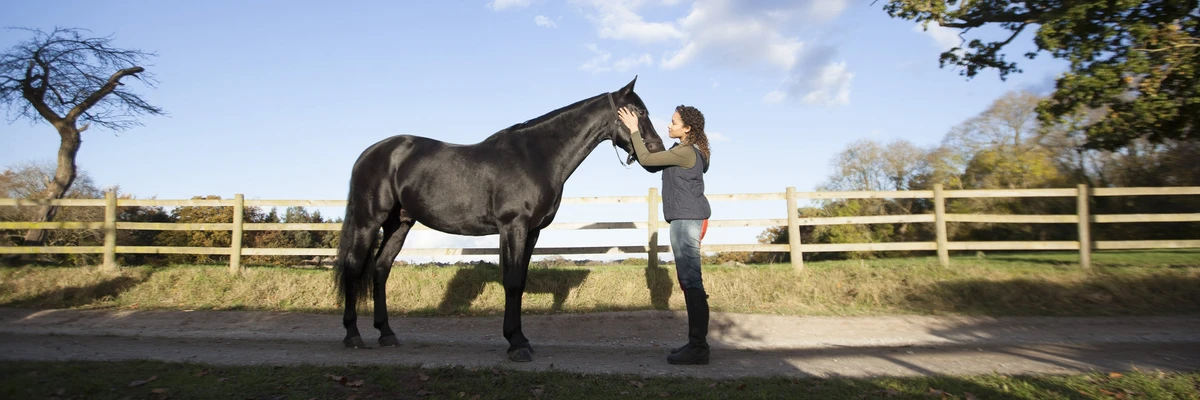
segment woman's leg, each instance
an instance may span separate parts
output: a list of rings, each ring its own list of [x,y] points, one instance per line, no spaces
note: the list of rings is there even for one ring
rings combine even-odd
[[[704,288],[701,267],[700,238],[703,220],[676,220],[671,222],[671,243],[675,261],[677,278],[684,293],[688,317],[688,343],[672,352],[667,361],[672,364],[707,364],[709,360],[709,347],[706,341],[709,322],[709,311],[706,292]]]

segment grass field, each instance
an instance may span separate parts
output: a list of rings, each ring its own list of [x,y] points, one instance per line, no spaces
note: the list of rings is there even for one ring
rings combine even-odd
[[[699,398],[1070,399],[1133,398],[1200,399],[1200,373],[1111,372],[1064,376],[1019,376],[997,375],[857,379],[843,378],[747,378],[730,380],[578,374],[563,372],[528,372],[488,368],[419,368],[415,366],[354,366],[324,367],[220,366],[142,361],[106,362],[54,362],[8,361],[0,365],[0,398],[117,399],[127,398],[354,399],[390,398],[471,399],[512,398]],[[807,263],[804,273],[792,272],[790,265],[704,266],[714,311],[795,315],[1144,315],[1193,314],[1200,309],[1200,251],[1098,252],[1092,273],[1079,270],[1074,253],[1037,253],[953,258],[951,268],[940,268],[935,257]],[[329,270],[251,267],[241,276],[231,276],[224,265],[182,265],[166,267],[125,267],[114,273],[91,268],[30,266],[0,268],[0,307],[52,308],[269,310],[326,313],[339,313]],[[654,270],[641,266],[539,266],[531,269],[524,311],[530,314],[564,312],[579,313],[612,310],[684,309],[670,264]],[[503,305],[498,266],[482,263],[473,265],[396,267],[389,282],[389,310],[396,315],[500,315]]]
[[[1045,315],[1053,316],[1150,315],[1193,313],[1200,309],[1200,250],[1096,252],[1091,274],[1079,269],[1075,253],[1038,253],[953,258],[951,267],[941,268],[934,257],[806,263],[806,271],[795,273],[788,264],[703,267],[712,309],[719,312],[836,316],[918,314],[929,315]],[[261,310],[331,313],[339,312],[330,270],[252,267],[240,276],[231,276],[223,265],[182,265],[166,267],[124,267],[116,273],[89,267],[0,267],[0,307]],[[644,266],[540,266],[531,268],[524,305],[527,314],[572,313],[620,310],[683,309],[683,300],[670,265],[651,269]],[[449,266],[397,266],[388,283],[389,312],[398,315],[501,315],[504,298],[499,268],[491,263]]]

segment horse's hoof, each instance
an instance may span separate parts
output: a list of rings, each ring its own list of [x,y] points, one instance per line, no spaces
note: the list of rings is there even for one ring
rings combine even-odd
[[[395,335],[390,335],[386,336],[381,336],[378,340],[381,347],[396,347],[400,346],[400,343]]]
[[[343,342],[346,348],[355,349],[366,349],[368,348],[362,340],[360,336],[356,336],[352,337],[348,337],[343,340]]]
[[[509,349],[507,353],[510,360],[516,362],[530,362],[534,360],[532,355],[533,351],[531,347],[519,347],[517,348]]]

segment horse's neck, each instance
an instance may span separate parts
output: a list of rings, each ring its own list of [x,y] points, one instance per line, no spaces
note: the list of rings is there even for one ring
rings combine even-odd
[[[553,121],[553,125],[537,131],[534,146],[542,153],[550,164],[546,168],[554,174],[553,179],[561,190],[565,182],[588,156],[607,136],[605,122],[617,121],[615,114],[610,118],[603,118],[604,111],[610,106],[597,102],[591,102]]]

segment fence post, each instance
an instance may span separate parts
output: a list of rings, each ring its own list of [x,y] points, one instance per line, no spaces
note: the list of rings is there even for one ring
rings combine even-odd
[[[1085,184],[1078,184],[1077,206],[1079,247],[1080,265],[1086,271],[1091,271],[1091,251],[1090,228],[1089,197],[1089,187]]]
[[[647,230],[648,234],[648,268],[658,268],[658,234],[659,230],[658,223],[658,189],[651,187],[647,196],[648,208],[648,226]]]
[[[110,190],[105,193],[104,242],[104,249],[102,269],[111,271],[117,269],[115,256],[116,240],[116,216],[117,212],[115,191]]]
[[[945,199],[943,193],[943,185],[935,182],[934,187],[935,217],[937,250],[938,261],[942,267],[949,267],[948,246],[948,239],[945,215]]]
[[[230,273],[236,275],[242,272],[241,261],[241,255],[243,236],[244,194],[236,194],[233,215],[233,222],[230,255]]]
[[[788,227],[789,246],[791,263],[795,272],[803,271],[803,265],[801,245],[801,238],[799,228],[799,218],[797,204],[794,187],[786,187],[786,196]]]

